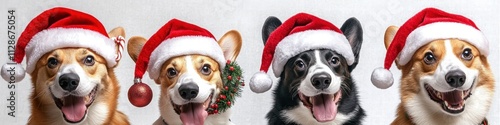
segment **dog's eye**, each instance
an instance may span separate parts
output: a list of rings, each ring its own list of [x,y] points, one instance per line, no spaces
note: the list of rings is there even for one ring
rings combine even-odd
[[[57,67],[58,63],[59,64],[58,60],[52,57],[48,59],[47,66],[52,69],[53,68]]]
[[[90,56],[85,57],[84,62],[83,63],[88,66],[93,66],[95,64],[95,60],[94,57],[89,55]]]
[[[461,58],[468,61],[472,60],[473,56],[472,52],[470,48],[465,48],[467,49],[464,49],[462,53]]]
[[[338,66],[340,63],[340,61],[338,57],[334,57],[330,60],[330,64],[334,66]]]
[[[167,74],[168,78],[172,78],[176,76],[177,76],[177,71],[173,68],[168,68],[167,70]]]
[[[201,69],[201,73],[204,75],[208,75],[212,72],[211,71],[210,65],[206,64],[205,63]]]
[[[426,54],[425,52],[424,58],[424,62],[428,65],[434,64],[436,61],[435,57],[432,52],[427,52]]]
[[[295,66],[296,70],[303,71],[301,70],[305,70],[305,66],[306,67],[304,62],[300,60],[299,60],[295,62]]]

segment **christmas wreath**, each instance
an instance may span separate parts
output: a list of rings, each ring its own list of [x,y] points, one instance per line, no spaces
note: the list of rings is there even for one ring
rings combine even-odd
[[[208,110],[207,110],[209,114],[216,114],[225,112],[228,109],[234,104],[235,100],[235,98],[241,96],[242,88],[245,85],[242,74],[242,71],[240,67],[236,62],[232,62],[229,60],[227,60],[226,65],[222,73],[223,87],[220,91],[219,96],[214,103],[211,104]]]

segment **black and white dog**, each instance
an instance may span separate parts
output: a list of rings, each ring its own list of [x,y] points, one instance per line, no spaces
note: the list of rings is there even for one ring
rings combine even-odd
[[[266,116],[270,125],[280,125],[284,124],[291,125],[299,124],[303,125],[332,124],[355,125],[360,124],[365,115],[364,111],[359,104],[357,88],[351,75],[351,71],[355,68],[358,62],[360,49],[362,44],[362,26],[356,18],[350,18],[342,25],[341,30],[349,41],[355,56],[355,62],[349,66],[343,56],[329,49],[319,49],[306,51],[299,54],[288,60],[280,76],[278,85],[274,91],[274,104],[271,111]],[[262,31],[263,41],[267,41],[268,37],[277,27],[281,25],[281,21],[275,17],[269,17],[264,24]]]

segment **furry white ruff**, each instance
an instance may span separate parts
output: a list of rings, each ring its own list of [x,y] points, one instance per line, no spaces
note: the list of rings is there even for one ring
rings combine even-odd
[[[484,87],[478,87],[473,90],[471,96],[467,100],[465,104],[466,108],[464,110],[460,115],[454,116],[449,115],[444,113],[440,107],[441,105],[429,99],[427,93],[421,91],[418,95],[416,95],[408,101],[408,103],[404,105],[407,110],[408,115],[412,118],[412,122],[419,125],[441,125],[444,123],[452,125],[474,125],[479,123],[483,121],[487,114],[493,97],[493,92]]]
[[[26,55],[27,68],[26,69],[27,73],[33,73],[34,69],[39,58],[48,52],[56,49],[68,47],[78,47],[89,48],[91,49],[101,56],[106,59],[108,67],[114,67],[117,63],[115,60],[117,56],[117,50],[115,42],[106,36],[94,31],[85,29],[77,28],[52,28],[50,29],[44,30],[38,33],[30,40],[25,49]]]
[[[270,76],[266,73],[262,71],[255,73],[250,80],[250,88],[253,92],[258,93],[262,93],[267,91],[272,87],[273,81]]]
[[[160,73],[160,69],[164,62],[173,57],[184,55],[195,54],[205,55],[210,57],[218,62],[220,67],[221,68],[225,67],[226,61],[221,48],[217,42],[213,39],[208,37],[200,36],[183,36],[164,40],[159,46],[157,46],[155,50],[151,53],[149,62],[147,70],[151,79],[157,79]]]
[[[279,76],[283,70],[283,68],[287,61],[292,57],[300,53],[308,50],[317,49],[330,49],[335,51],[344,57],[349,65],[353,64],[355,58],[351,48],[350,44],[347,39],[344,35],[334,31],[328,30],[308,30],[306,31],[300,32],[289,35],[279,42],[276,48],[273,58],[272,65],[275,76],[279,78]]]
[[[434,40],[441,39],[455,38],[466,41],[473,45],[480,51],[482,55],[489,55],[489,44],[486,38],[481,31],[471,26],[459,23],[447,22],[438,22],[436,23],[428,24],[420,27],[416,29],[410,33],[406,40],[406,44],[405,45],[399,54],[397,60],[400,65],[404,65],[410,61],[414,52],[424,45]]]

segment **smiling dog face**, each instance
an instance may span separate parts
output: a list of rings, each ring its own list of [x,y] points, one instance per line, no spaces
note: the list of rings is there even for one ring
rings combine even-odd
[[[35,69],[31,74],[34,90],[31,96],[32,107],[32,114],[29,123],[54,124],[108,124],[112,123],[121,124],[129,124],[126,116],[116,110],[117,101],[119,92],[119,85],[114,74],[113,67],[108,67],[106,60],[101,56],[92,50],[87,48],[64,48],[56,49],[43,55],[37,62]],[[122,28],[116,28],[110,32],[109,36],[124,36],[124,32]]]
[[[164,62],[160,70],[160,77],[154,81],[161,86],[159,86],[161,90],[160,103],[161,118],[169,124],[202,124],[206,121],[212,123],[221,123],[228,122],[228,115],[213,115],[213,117],[225,117],[223,118],[212,118],[208,116],[207,110],[210,104],[214,103],[219,96],[220,89],[223,89],[222,76],[222,68],[217,61],[208,56],[196,54],[173,57]],[[241,37],[238,32],[233,30],[225,34],[218,42],[223,51],[225,58],[234,62],[239,53],[241,46]],[[134,37],[129,40],[129,53],[133,60],[137,60],[137,56],[147,40],[141,37]]]
[[[488,110],[492,98],[494,85],[493,77],[486,57],[473,45],[465,41],[457,39],[440,39],[432,41],[418,49],[407,64],[403,65],[398,64],[398,61],[395,61],[398,68],[402,70],[401,93],[402,106],[398,115],[402,115],[402,108],[413,119],[412,121],[418,124],[426,124],[443,123],[443,121],[449,121],[449,123],[463,124],[478,123],[482,121]],[[386,48],[388,46],[398,28],[391,25],[386,32]]]

